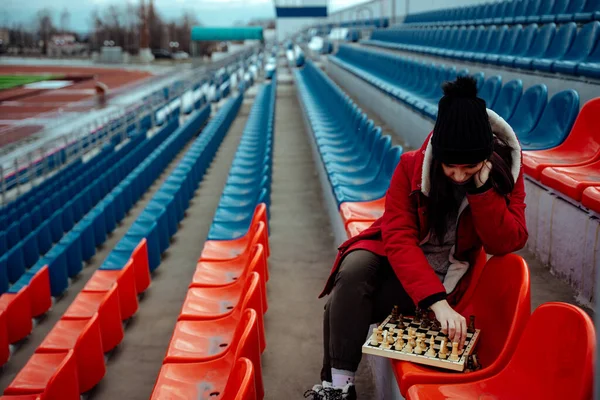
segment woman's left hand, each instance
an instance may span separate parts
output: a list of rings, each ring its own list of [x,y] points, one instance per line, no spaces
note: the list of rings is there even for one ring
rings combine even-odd
[[[481,187],[486,183],[489,178],[490,173],[492,168],[492,163],[489,161],[485,161],[482,167],[475,175],[474,180],[477,188]]]

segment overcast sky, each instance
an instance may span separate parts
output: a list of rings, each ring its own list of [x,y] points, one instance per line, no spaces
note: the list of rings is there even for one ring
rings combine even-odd
[[[237,21],[246,21],[253,18],[274,17],[274,8],[272,0],[155,0],[155,5],[164,17],[171,19],[179,17],[184,9],[193,10],[204,25],[211,26],[228,26]],[[43,8],[51,8],[54,12],[54,22],[58,25],[60,12],[66,7],[71,15],[69,28],[80,32],[88,31],[90,24],[90,13],[95,8],[102,9],[106,8],[111,4],[124,4],[128,1],[133,4],[138,3],[138,0],[30,0],[26,1],[20,0],[0,0],[0,24],[4,25],[19,22],[30,25],[37,11]],[[329,12],[333,11],[366,1],[364,0],[329,0]]]

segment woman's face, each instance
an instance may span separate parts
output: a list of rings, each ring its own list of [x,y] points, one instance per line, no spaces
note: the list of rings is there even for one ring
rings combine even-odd
[[[472,178],[483,166],[484,162],[482,162],[475,164],[446,164],[442,163],[444,174],[452,181],[456,184],[460,185],[468,183]]]

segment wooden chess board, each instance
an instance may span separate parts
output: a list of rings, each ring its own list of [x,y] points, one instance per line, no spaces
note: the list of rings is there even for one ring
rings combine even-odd
[[[383,329],[383,342],[379,343],[375,346],[371,345],[371,333],[362,348],[363,353],[369,354],[427,365],[440,368],[458,371],[464,371],[467,364],[468,357],[472,354],[479,337],[480,331],[476,328],[474,333],[468,333],[462,353],[459,354],[459,359],[455,361],[448,360],[452,350],[452,343],[447,341],[447,350],[448,358],[445,359],[439,358],[440,346],[443,338],[448,338],[439,330],[431,330],[428,328],[421,328],[421,323],[414,322],[412,317],[403,316],[402,321],[402,327],[399,323],[394,323],[391,315],[380,325]],[[393,344],[386,348],[385,343],[389,334],[393,335],[395,343],[398,336],[395,328],[403,329],[403,339],[406,345],[409,337],[408,332],[410,328],[414,328],[416,332],[417,336],[425,334],[425,343],[427,347],[423,350],[422,354],[408,353],[404,347],[401,351],[396,350]],[[430,345],[430,341],[432,334],[434,337],[434,350],[437,352],[435,357],[427,355]]]

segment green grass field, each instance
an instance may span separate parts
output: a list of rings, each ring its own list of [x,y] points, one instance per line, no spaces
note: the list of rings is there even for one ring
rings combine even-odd
[[[0,90],[8,89],[32,83],[42,81],[59,78],[62,76],[58,75],[0,75]]]

